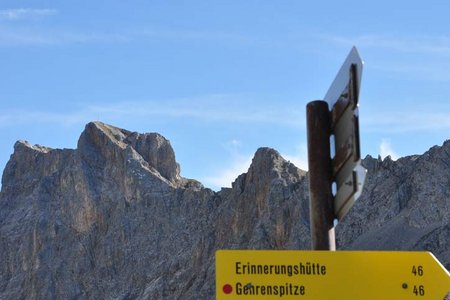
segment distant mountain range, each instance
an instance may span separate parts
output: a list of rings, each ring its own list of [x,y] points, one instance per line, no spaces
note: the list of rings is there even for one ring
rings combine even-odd
[[[3,173],[0,200],[0,299],[215,299],[215,251],[219,249],[310,249],[308,174],[281,157],[277,151],[269,148],[260,148],[256,152],[249,170],[234,181],[231,188],[224,188],[218,192],[205,188],[198,181],[181,177],[175,154],[168,140],[156,133],[141,134],[97,122],[87,124],[76,149],[53,149],[20,141],[15,144],[14,151]],[[396,160],[367,157],[362,162],[369,171],[362,196],[336,229],[338,249],[428,250],[432,252],[450,270],[450,140],[441,146],[435,146],[423,155],[406,157]]]

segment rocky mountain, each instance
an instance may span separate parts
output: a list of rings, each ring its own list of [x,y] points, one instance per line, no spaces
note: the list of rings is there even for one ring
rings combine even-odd
[[[393,162],[389,156],[384,160],[367,157],[362,161],[368,170],[368,178],[362,195],[343,222],[338,226],[337,237],[338,242],[342,249],[381,249],[404,250],[427,250],[432,252],[437,256],[447,269],[450,269],[450,139],[440,147],[436,146],[421,156],[408,156]]]
[[[310,245],[307,173],[282,158],[277,151],[267,148],[258,149],[247,173],[240,175],[229,188],[216,192],[203,187],[198,181],[181,177],[174,152],[168,140],[156,133],[141,134],[97,122],[87,124],[76,149],[52,149],[19,141],[3,173],[0,200],[0,299],[213,299],[215,294],[215,271],[214,254],[217,249],[309,249]],[[432,251],[449,270],[450,266],[450,201],[450,140],[442,146],[433,148],[422,156],[405,157],[396,161],[365,158],[364,163],[370,173],[363,194],[348,215],[337,227],[337,242],[340,249],[396,249]]]

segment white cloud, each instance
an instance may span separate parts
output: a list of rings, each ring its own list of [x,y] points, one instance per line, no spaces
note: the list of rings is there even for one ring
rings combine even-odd
[[[360,120],[363,130],[369,132],[401,133],[408,132],[444,130],[450,129],[450,115],[444,107],[438,112],[427,112],[423,111],[419,112],[415,111],[413,112],[409,111],[397,112],[372,113],[369,115],[365,116]]]
[[[146,29],[129,33],[139,39],[160,39],[181,41],[184,40],[191,40],[208,41],[218,43],[224,43],[236,45],[249,45],[257,43],[261,44],[261,40],[252,36],[248,36],[236,33],[215,31],[207,31],[203,30],[195,31],[184,30],[154,29]]]
[[[65,31],[52,30],[38,30],[31,28],[26,29],[20,28],[21,29],[13,28],[0,28],[0,46],[48,46],[72,44],[83,44],[95,42],[108,43],[120,43],[128,41],[128,37],[118,34],[110,34],[97,32],[87,33],[81,33]]]
[[[241,174],[247,172],[250,165],[253,157],[250,155],[243,155],[238,153],[237,149],[229,149],[232,153],[231,159],[227,167],[217,171],[214,176],[208,176],[201,179],[201,182],[207,186],[215,190],[219,190],[222,187],[231,187],[232,182]],[[306,144],[302,144],[297,147],[297,152],[292,155],[286,154],[281,154],[283,158],[284,158],[292,163],[302,170],[308,170],[307,155],[307,149]],[[230,143],[232,147],[240,146],[240,140],[237,145],[233,142],[237,141],[232,139]]]
[[[215,190],[219,190],[222,187],[231,187],[232,182],[241,174],[247,172],[250,165],[252,161],[252,156],[234,155],[231,160],[227,167],[215,173],[217,175],[204,177],[201,181],[207,186]]]
[[[303,143],[303,144],[299,145],[296,150],[298,150],[293,154],[281,154],[284,158],[292,163],[299,168],[306,171],[308,170],[308,160],[307,145]]]
[[[303,111],[295,111],[289,106],[283,106],[273,107],[265,104],[257,105],[258,101],[244,95],[207,95],[182,99],[162,101],[156,101],[124,102],[81,106],[59,112],[19,109],[0,110],[0,128],[5,128],[19,124],[51,123],[65,125],[85,123],[94,120],[104,120],[108,122],[113,122],[122,120],[139,119],[169,120],[186,119],[197,120],[201,122],[208,122],[234,124],[272,125],[305,131]],[[423,132],[441,130],[450,130],[450,114],[446,105],[442,104],[440,108],[436,107],[434,112],[417,109],[413,111],[390,111],[378,112],[372,111],[360,119],[361,130],[366,133],[371,132],[394,133]],[[293,162],[299,167],[303,168],[307,166],[307,156],[306,145],[297,147],[296,153],[284,153],[285,157]],[[237,140],[227,142],[232,146],[237,147],[241,145],[241,141]]]
[[[86,123],[86,121],[91,121],[95,118],[94,114],[90,113],[86,111],[78,111],[63,113],[51,112],[37,111],[33,111],[16,110],[12,111],[5,111],[0,114],[0,128],[14,127],[14,126],[30,124],[53,124],[63,126],[70,126],[76,124],[82,123]]]
[[[241,154],[240,149],[242,145],[242,141],[235,139],[231,139],[231,140],[223,144],[223,146],[230,155],[230,160],[226,166],[221,169],[214,171],[213,175],[204,177],[201,181],[207,186],[215,190],[218,190],[223,187],[231,187],[232,182],[241,174],[247,172],[250,165],[253,157],[250,155],[245,155]]]
[[[63,112],[53,112],[21,109],[13,110],[4,110],[0,112],[0,127],[7,127],[15,124],[40,123],[47,123],[66,124],[79,122],[83,123],[95,120],[111,121],[133,119],[144,119],[148,118],[165,120],[172,119],[187,119],[198,120],[202,122],[253,124],[269,124],[304,130],[304,114],[287,106],[274,106],[262,104],[258,99],[254,99],[250,96],[229,94],[230,95],[206,95],[182,99],[168,100],[136,101],[102,104],[79,106]],[[233,146],[239,146],[240,141],[230,141]]]
[[[377,35],[364,35],[353,37],[325,35],[321,38],[338,46],[350,47],[356,45],[371,60],[365,67],[380,71],[384,71],[387,76],[403,80],[408,79],[428,81],[450,82],[450,76],[447,71],[450,67],[449,59],[450,55],[450,36],[414,35],[416,36],[400,36],[392,34],[379,34]]]
[[[399,155],[393,150],[391,145],[390,140],[386,139],[382,139],[379,148],[380,155],[382,159],[387,158],[385,157],[390,156],[392,160],[397,160],[399,157]]]
[[[242,144],[241,141],[237,140],[238,139],[234,139],[230,141],[230,143],[233,147],[237,147],[241,145]]]
[[[19,8],[17,9],[8,9],[0,10],[0,20],[11,20],[32,19],[39,18],[54,15],[58,12],[54,9],[39,9],[23,8]]]
[[[348,47],[355,45],[359,47],[374,48],[382,48],[393,51],[408,53],[433,54],[446,55],[450,55],[450,37],[444,36],[428,36],[424,35],[412,36],[378,35],[363,35],[355,37],[333,36],[323,36],[323,38],[337,44],[344,45]]]
[[[252,96],[236,94],[216,95],[212,94],[195,97],[165,101],[154,101],[124,102],[108,105],[90,106],[90,110],[96,112],[101,115],[105,114],[110,116],[123,117],[129,116],[138,117],[143,117],[184,118],[190,118],[210,122],[226,122],[272,124],[294,128],[304,129],[304,112],[290,107],[277,105],[272,106],[263,104]]]
[[[9,28],[5,27],[0,29],[0,41],[1,45],[25,45],[29,46],[36,45],[52,45],[86,43],[102,42],[117,43],[140,41],[175,41],[179,42],[195,40],[203,42],[208,42],[231,45],[251,45],[259,42],[254,38],[231,33],[198,31],[168,30],[161,29],[153,30],[137,30],[133,31],[125,30],[118,30],[113,33],[94,29],[88,32],[84,31],[77,31],[61,28],[41,28],[37,29],[33,27],[23,28]],[[50,9],[11,9],[9,10],[0,10],[0,20],[9,20],[7,21],[36,19],[56,14],[59,11]]]

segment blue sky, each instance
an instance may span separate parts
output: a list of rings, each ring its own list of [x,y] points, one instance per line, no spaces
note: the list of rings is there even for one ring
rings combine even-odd
[[[231,184],[238,174],[245,172],[256,149],[263,146],[273,147],[301,168],[307,168],[305,108],[307,102],[323,97],[352,46],[356,45],[365,63],[360,94],[360,117],[362,154],[398,157],[421,153],[449,138],[450,120],[450,5],[448,1],[380,1],[363,3],[355,1],[0,1],[0,127],[2,134],[0,149],[0,169],[4,167],[11,154],[15,140],[23,140],[55,148],[75,148],[79,136],[87,122],[97,120],[138,132],[159,132],[172,142],[184,177],[195,178],[214,189]]]

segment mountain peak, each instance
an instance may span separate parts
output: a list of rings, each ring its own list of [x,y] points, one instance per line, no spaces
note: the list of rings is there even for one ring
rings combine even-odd
[[[250,186],[254,187],[271,185],[274,180],[280,180],[286,182],[290,182],[297,181],[306,176],[306,172],[299,169],[293,164],[283,158],[277,150],[267,147],[261,147],[256,151],[251,164],[248,170],[248,172],[241,175],[237,178],[233,184],[233,187],[239,186],[242,191],[246,186]]]
[[[0,262],[0,299],[53,299],[57,298],[128,299],[212,299],[215,294],[214,253],[220,249],[306,249],[310,247],[309,193],[306,173],[284,159],[275,149],[258,148],[247,172],[238,177],[231,188],[215,193],[195,181],[181,178],[170,141],[156,133],[136,133],[99,122],[88,123],[80,137],[77,149],[53,149],[20,141],[15,144],[15,150],[4,172],[0,197]],[[431,251],[446,267],[450,268],[449,240],[450,220],[449,200],[450,194],[450,142],[446,141],[442,147],[433,147],[424,155],[384,161],[366,157],[363,163],[369,166],[363,193],[347,215],[336,227],[337,244],[340,249],[420,250]]]
[[[158,133],[148,133],[142,134],[119,128],[99,122],[92,122],[87,124],[84,131],[81,135],[78,144],[78,149],[85,160],[95,163],[99,161],[113,161],[119,159],[121,155],[123,159],[127,149],[139,157],[151,168],[157,171],[164,178],[173,183],[180,181],[180,168],[175,158],[175,154],[168,140]]]

